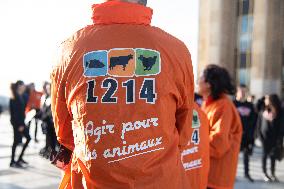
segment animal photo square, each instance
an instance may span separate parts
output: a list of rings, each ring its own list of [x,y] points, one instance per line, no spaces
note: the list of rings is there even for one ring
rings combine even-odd
[[[84,74],[84,76],[88,77],[105,76],[107,75],[108,68],[107,64],[108,58],[108,51],[104,51],[95,51],[86,53],[83,58]]]
[[[160,73],[161,69],[161,62],[160,53],[157,51],[149,49],[136,49],[136,69],[135,74],[138,76],[144,76],[157,75]]]
[[[121,77],[133,77],[135,73],[135,51],[136,50],[127,48],[125,49],[112,49],[109,51],[108,58],[108,73],[110,76]]]

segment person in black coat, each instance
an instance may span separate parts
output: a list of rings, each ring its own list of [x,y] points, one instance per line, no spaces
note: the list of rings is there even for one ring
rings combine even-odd
[[[40,111],[42,123],[46,134],[46,146],[40,151],[40,155],[46,158],[49,158],[52,152],[56,150],[57,142],[58,144],[57,139],[55,131],[54,125],[51,108],[51,96],[50,98],[51,92],[51,88],[50,83],[46,82],[44,85],[44,90],[43,103],[42,107]]]
[[[249,173],[249,157],[252,155],[255,138],[256,122],[257,116],[253,104],[247,101],[246,97],[247,95],[247,87],[244,85],[240,85],[237,89],[236,100],[235,98],[234,103],[240,115],[242,124],[243,126],[243,132],[241,146],[241,151],[243,152],[244,156],[244,166],[245,176],[249,181],[254,182]]]
[[[25,90],[25,86],[23,82],[24,81],[17,81],[16,83],[11,85],[11,89],[13,97],[10,100],[9,105],[11,118],[10,120],[13,127],[14,135],[14,139],[12,147],[12,152],[10,166],[13,167],[22,167],[22,164],[27,164],[27,162],[23,160],[24,153],[31,139],[30,134],[29,136],[29,131],[25,124],[25,104],[24,100],[22,96]],[[24,145],[21,153],[17,161],[15,161],[15,154],[17,146],[21,143],[22,139],[22,137],[26,137],[26,141]]]
[[[262,142],[263,150],[262,166],[264,175],[264,181],[279,181],[275,175],[276,159],[281,160],[283,157],[283,147],[284,125],[284,112],[281,106],[281,102],[279,98],[276,94],[273,94],[265,97],[265,102],[266,108],[263,114],[264,123],[260,130],[260,137]],[[268,175],[267,170],[267,158],[270,157],[271,161],[271,176]]]

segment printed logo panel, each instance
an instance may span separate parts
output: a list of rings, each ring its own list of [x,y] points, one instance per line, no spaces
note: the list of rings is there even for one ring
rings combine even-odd
[[[90,52],[84,55],[83,60],[84,72],[84,76],[89,77],[102,76],[106,76],[107,74],[108,68],[107,64],[108,60],[108,51],[93,51],[95,52]]]
[[[193,110],[193,115],[192,124],[192,128],[200,128],[200,121],[198,112],[195,110]]]
[[[157,51],[152,50],[148,49],[136,49],[136,69],[135,74],[138,76],[144,76],[155,75],[159,74],[161,70],[161,66],[160,53]]]
[[[135,72],[135,51],[132,49],[113,49],[109,51],[108,58],[108,73],[110,76],[123,77],[133,77]]]
[[[107,76],[107,75],[117,77],[131,77],[138,76],[136,77],[145,76],[158,75],[161,71],[161,63],[160,52],[150,49],[136,48],[138,49],[126,48],[116,48],[118,49],[104,50],[94,51],[86,53],[83,58],[84,76],[88,77]]]

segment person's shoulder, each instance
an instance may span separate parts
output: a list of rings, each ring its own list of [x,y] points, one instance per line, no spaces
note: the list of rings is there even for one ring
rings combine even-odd
[[[171,48],[173,50],[181,51],[180,50],[188,51],[188,49],[184,42],[171,34],[162,29],[158,27],[152,26],[152,30],[154,31],[156,35],[155,35],[156,37],[161,39],[163,43],[170,45],[169,48]],[[175,48],[172,48],[173,46]]]
[[[52,67],[53,67],[52,72],[54,72],[59,69],[59,71],[62,67],[65,68],[69,61],[68,62],[68,58],[72,57],[72,53],[76,52],[73,50],[77,47],[76,46],[84,37],[93,26],[92,25],[88,25],[78,30],[70,36],[68,37],[59,44],[57,52],[55,57],[56,57]],[[63,60],[65,61],[62,61]]]
[[[61,42],[60,47],[65,50],[72,49],[76,44],[78,42],[84,38],[88,32],[88,31],[94,27],[93,25],[88,25],[78,30],[70,36],[65,39],[65,40]]]
[[[236,109],[235,108],[235,105],[233,101],[232,101],[228,95],[222,94],[224,95],[221,95],[216,101],[215,99],[215,104],[214,104],[216,108],[217,109],[221,111],[224,111],[225,112],[232,108]]]
[[[219,106],[228,104],[229,100],[231,103],[232,101],[231,102],[227,95],[223,94],[221,95],[220,95],[218,99],[214,100],[215,104],[215,105]]]
[[[181,44],[183,44],[183,42],[179,39],[168,32],[158,27],[154,26],[152,26],[152,29],[156,31],[161,37],[165,37],[169,39],[168,40]]]

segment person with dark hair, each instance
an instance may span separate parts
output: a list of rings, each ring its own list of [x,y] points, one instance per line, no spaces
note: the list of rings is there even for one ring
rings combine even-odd
[[[225,68],[220,67],[216,65],[208,65],[204,71],[203,70],[203,75],[201,76],[199,84],[202,84],[198,86],[203,88],[204,84],[208,86],[203,89],[208,88],[206,89],[210,88],[210,91],[207,92],[210,97],[212,100],[216,100],[220,98],[224,94],[234,95],[236,90],[231,78],[228,72]]]
[[[53,120],[51,109],[51,101],[50,96],[51,92],[50,83],[46,82],[45,81],[43,88],[44,92],[43,99],[43,104],[41,108],[40,112],[42,123],[42,128],[44,128],[46,136],[46,144],[44,148],[40,150],[40,155],[46,158],[49,158],[52,151],[55,151],[56,149],[57,142],[55,130]]]
[[[71,161],[67,166],[60,188],[72,188],[76,189],[89,188],[121,188],[125,189],[136,188],[150,189],[157,188],[181,189],[189,187],[187,178],[181,162],[181,153],[187,145],[192,133],[190,127],[193,115],[194,83],[192,65],[190,53],[184,43],[159,28],[151,26],[151,21],[153,10],[145,6],[147,1],[143,0],[114,0],[94,5],[92,18],[94,23],[80,30],[62,43],[57,64],[54,68],[51,75],[51,95],[52,107],[55,129],[59,143],[73,152]],[[63,151],[59,150],[58,156],[63,157]],[[53,162],[58,162],[56,158]],[[66,161],[62,161],[63,166]]]
[[[265,96],[265,103],[266,107],[263,113],[264,124],[262,126],[260,130],[260,137],[262,142],[263,152],[262,163],[262,167],[264,175],[264,181],[274,181],[278,182],[279,181],[275,174],[276,160],[281,160],[283,157],[283,145],[284,127],[283,129],[284,123],[284,112],[281,106],[281,102],[277,94],[275,94]],[[267,158],[270,157],[271,163],[271,176],[268,175],[267,170]]]
[[[235,89],[230,76],[226,69],[216,65],[210,65],[206,67],[198,81],[199,94],[203,96],[204,102],[202,107],[207,115],[209,121],[210,157],[210,168],[207,188],[217,189],[215,188],[229,189],[233,188],[235,180],[239,153],[242,134],[242,124],[238,113],[233,103],[226,94],[235,94]]]
[[[249,156],[251,156],[252,155],[255,137],[256,122],[257,116],[253,104],[247,101],[247,87],[244,85],[240,85],[237,89],[236,98],[234,101],[234,103],[240,115],[243,128],[243,132],[241,146],[241,151],[243,151],[244,156],[243,161],[244,159],[245,179],[246,177],[249,181],[254,182],[249,173]]]
[[[27,162],[23,160],[24,153],[31,139],[30,134],[29,136],[29,131],[25,124],[25,106],[24,101],[22,96],[25,90],[25,86],[23,81],[17,81],[16,83],[11,85],[12,97],[10,100],[9,104],[10,110],[11,120],[10,120],[13,127],[14,135],[14,139],[12,147],[12,153],[10,165],[12,167],[22,167],[22,164],[27,164]],[[15,154],[17,146],[21,143],[22,139],[22,136],[26,138],[26,141],[24,145],[21,153],[17,161],[15,161]]]
[[[255,108],[258,115],[257,126],[257,130],[258,132],[261,127],[262,121],[263,116],[262,115],[265,110],[265,96],[264,96],[259,99],[257,101],[255,105]],[[259,132],[256,133],[259,134]]]

